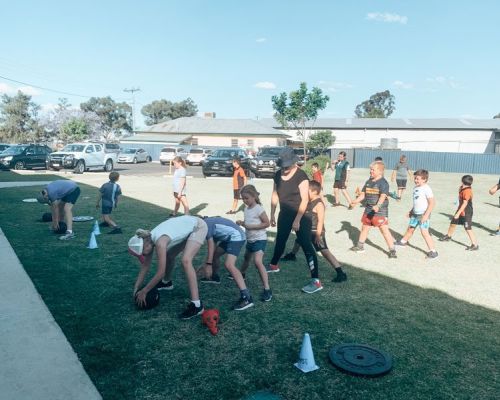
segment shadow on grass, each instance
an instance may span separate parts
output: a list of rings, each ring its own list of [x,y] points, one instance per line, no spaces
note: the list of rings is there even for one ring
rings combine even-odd
[[[190,213],[193,215],[197,215],[204,209],[208,206],[208,203],[201,203],[190,209]]]
[[[495,232],[496,231],[483,225],[477,222],[472,221],[472,226],[485,231],[491,234]],[[453,217],[453,215],[441,212],[440,214],[447,217],[451,220]]]
[[[86,246],[92,223],[77,225],[77,236],[73,241],[61,242],[49,234],[45,224],[32,224],[44,210],[43,205],[18,202],[32,192],[32,188],[2,189],[0,200],[0,225],[37,289],[75,350],[86,370],[105,399],[238,399],[265,388],[288,400],[303,399],[312,400],[342,398],[380,400],[397,400],[410,397],[415,400],[434,398],[475,399],[497,398],[500,383],[497,372],[500,355],[500,313],[456,299],[436,290],[423,288],[360,269],[348,267],[349,280],[341,284],[330,283],[326,276],[335,274],[326,261],[320,258],[320,267],[324,277],[324,290],[312,295],[303,294],[299,289],[309,280],[309,271],[300,262],[290,263],[280,273],[269,276],[274,298],[269,304],[256,301],[254,308],[240,312],[229,310],[240,295],[236,285],[223,275],[221,285],[200,285],[200,295],[207,308],[218,308],[221,314],[221,332],[213,337],[197,318],[181,322],[176,316],[185,306],[189,293],[180,262],[174,273],[175,290],[161,293],[161,304],[153,310],[141,312],[135,309],[132,298],[132,288],[138,272],[137,260],[126,253],[128,235],[99,235],[99,249],[89,251]],[[327,355],[333,345],[350,342],[370,344],[392,354],[396,365],[389,375],[375,379],[358,378],[343,374],[331,366]],[[165,208],[123,197],[115,217],[129,226],[150,229],[164,220]],[[316,362],[321,368],[313,373],[303,374],[294,367],[305,331],[310,333]],[[78,214],[91,215],[96,199],[96,188],[81,185],[83,199],[74,206]],[[248,286],[256,299],[262,287],[256,268],[250,267],[247,276]],[[195,259],[195,265],[203,263],[206,250],[204,246]],[[346,223],[344,229],[354,236],[360,232]],[[267,256],[273,251],[270,239]]]

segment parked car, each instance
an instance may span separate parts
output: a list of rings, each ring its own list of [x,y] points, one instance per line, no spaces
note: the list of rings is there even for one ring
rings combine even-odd
[[[76,143],[66,145],[62,150],[50,154],[48,160],[47,167],[54,170],[65,169],[74,169],[74,173],[82,173],[91,169],[102,169],[107,172],[112,171],[117,159],[116,153],[113,152],[109,153],[106,152],[102,143]]]
[[[199,165],[203,164],[203,163],[209,154],[211,154],[211,150],[200,148],[192,148],[193,149],[190,149],[188,155],[187,153],[186,161],[188,165]]]
[[[233,172],[232,160],[236,157],[239,157],[241,161],[241,165],[248,174],[250,167],[250,158],[246,150],[240,148],[231,147],[227,148],[219,148],[213,151],[211,155],[207,157],[205,161],[202,165],[202,170],[203,176],[214,175],[231,176]]]
[[[272,177],[279,168],[277,164],[280,152],[284,149],[284,147],[276,146],[266,146],[259,149],[259,151],[256,155],[250,162],[250,169],[256,177],[263,177],[265,176]]]
[[[165,147],[161,150],[159,159],[161,164],[164,165],[171,162],[176,156],[179,156],[183,158],[186,158],[187,154],[184,149],[185,148],[177,147]]]
[[[131,148],[123,150],[118,157],[118,163],[130,163],[147,162],[151,162],[151,158],[145,150],[141,148]]]
[[[1,143],[0,144],[0,153],[4,151],[6,149],[12,146],[11,144]]]
[[[306,152],[304,156],[304,148],[294,148],[294,150],[295,154],[299,157],[302,162],[302,164],[309,159],[309,153],[306,149]],[[299,164],[300,166],[300,163]]]
[[[102,144],[104,147],[104,151],[107,153],[114,153],[118,156],[122,151],[118,143],[99,143]]]
[[[46,168],[46,163],[48,156],[52,151],[48,146],[37,144],[23,144],[21,145],[13,145],[4,150],[0,155],[0,168],[5,169],[14,169],[19,170],[27,168],[29,169],[34,168]]]

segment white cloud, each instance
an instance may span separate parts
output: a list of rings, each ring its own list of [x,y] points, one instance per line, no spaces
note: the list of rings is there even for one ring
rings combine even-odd
[[[19,87],[18,90],[27,95],[32,96],[37,96],[42,94],[43,93],[39,90],[31,86],[21,86],[23,87]]]
[[[442,86],[449,87],[453,89],[458,89],[462,88],[462,85],[458,82],[457,82],[453,76],[449,77],[441,76],[437,76],[435,77],[430,77],[426,79],[426,81],[433,85],[438,86]]]
[[[414,84],[410,83],[406,83],[402,81],[398,80],[397,80],[393,82],[393,86],[397,87],[397,88],[409,90],[407,89],[412,89],[414,88]]]
[[[254,84],[254,87],[261,89],[271,90],[272,89],[276,89],[276,84],[272,82],[264,81],[262,82],[256,82],[258,83]]]
[[[42,92],[35,88],[30,86],[25,86],[15,87],[5,83],[0,83],[0,93],[3,94],[14,95],[19,91],[20,91],[25,94],[31,96],[37,96],[42,94]]]
[[[55,110],[56,109],[58,105],[53,103],[44,103],[46,104],[41,104],[41,111],[44,113],[48,113]]]
[[[366,20],[382,21],[380,22],[395,23],[406,24],[408,20],[408,16],[402,16],[397,14],[376,12],[371,12],[366,15]]]
[[[353,85],[349,83],[345,82],[326,81],[322,81],[317,82],[319,86],[327,91],[334,92],[338,92],[342,90],[353,88]]]
[[[255,42],[259,43],[263,43],[267,41],[267,38],[263,37],[261,37],[255,40],[257,41]]]
[[[11,94],[15,93],[15,88],[5,83],[1,83],[0,81],[0,93],[5,94]]]

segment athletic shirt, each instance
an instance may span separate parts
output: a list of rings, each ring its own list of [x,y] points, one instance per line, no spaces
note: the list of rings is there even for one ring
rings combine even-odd
[[[432,190],[429,185],[425,184],[421,186],[415,186],[413,190],[413,214],[420,215],[424,214],[427,209],[429,204],[428,199],[433,198],[433,194]]]
[[[241,166],[235,169],[234,168],[233,177],[233,189],[236,190],[240,189],[243,187],[245,175],[245,172]]]
[[[317,230],[318,222],[318,217],[317,213],[313,211],[317,204],[322,202],[321,198],[317,198],[309,202],[306,211],[305,215],[306,217],[311,219],[312,223],[312,231],[316,231]],[[323,224],[323,232],[325,232],[325,227]]]
[[[312,178],[314,180],[321,184],[322,184],[322,174],[320,170],[319,170],[315,172],[314,171]]]
[[[252,208],[246,207],[244,211],[244,221],[246,225],[257,225],[261,223],[260,215],[265,212],[264,208],[259,204],[255,204]],[[267,240],[266,229],[252,230],[247,229],[245,230],[247,241],[250,242],[254,242],[260,240]]]
[[[345,181],[346,179],[347,170],[350,170],[349,163],[346,159],[341,161],[337,161],[335,165],[335,180],[338,181]]]
[[[50,183],[46,186],[48,197],[51,203],[64,197],[68,194],[72,192],[77,188],[77,184],[73,181],[69,180],[57,180]]]
[[[114,208],[118,196],[122,194],[120,186],[116,182],[109,181],[101,186],[100,191],[102,198],[102,202],[103,206],[111,207]]]
[[[399,162],[395,165],[394,169],[397,173],[396,174],[396,179],[402,180],[406,180],[407,179],[408,169],[409,169],[408,164],[407,162]]]
[[[210,217],[203,220],[207,223],[208,230],[207,235],[207,239],[213,238],[214,241],[219,242],[238,241],[242,241],[246,240],[245,232],[236,224],[232,221],[228,219],[220,217]]]
[[[300,195],[299,185],[304,181],[308,181],[307,174],[299,168],[297,168],[293,176],[288,181],[282,180],[282,170],[277,171],[274,177],[274,182],[276,186],[276,190],[279,198],[280,210],[286,212],[297,213],[302,199]]]
[[[388,195],[389,191],[389,185],[386,179],[382,177],[376,181],[372,180],[371,178],[367,180],[362,190],[365,194],[365,198],[366,204],[365,213],[370,215],[383,216],[388,217],[388,200],[387,197],[380,207],[378,212],[375,213],[373,210],[373,206],[377,204],[381,195],[384,194]]]
[[[464,211],[459,215],[464,216],[467,214],[472,214],[473,210],[472,200],[473,196],[472,189],[469,185],[468,187],[461,187],[459,190],[459,204],[458,208],[460,208],[465,200],[469,201]]]
[[[159,238],[164,235],[168,236],[171,239],[167,247],[167,250],[187,239],[190,234],[194,232],[198,224],[199,218],[192,216],[178,216],[180,217],[171,218],[163,222],[154,228],[151,232],[151,237],[153,242],[156,243]]]
[[[186,170],[184,167],[180,167],[176,169],[175,170],[173,177],[173,192],[178,193],[185,194],[186,192],[186,186],[185,184],[181,193],[181,181],[180,183],[181,178],[186,178]]]

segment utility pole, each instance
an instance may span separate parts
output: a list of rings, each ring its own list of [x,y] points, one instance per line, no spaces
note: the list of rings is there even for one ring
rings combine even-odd
[[[132,127],[133,135],[135,135],[135,97],[134,93],[141,90],[141,89],[137,87],[138,88],[131,87],[133,88],[128,89],[124,89],[124,92],[131,93],[132,95]]]

